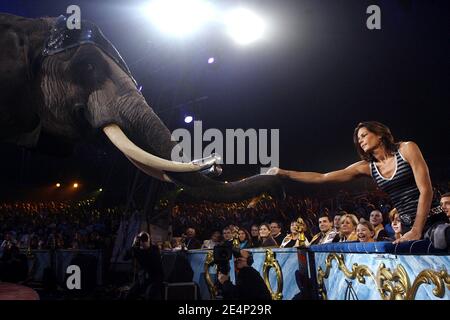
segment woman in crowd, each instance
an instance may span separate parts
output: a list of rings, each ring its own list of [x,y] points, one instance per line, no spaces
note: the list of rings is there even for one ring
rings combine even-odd
[[[260,247],[278,247],[278,246],[275,240],[271,235],[270,225],[267,223],[262,223],[259,227],[259,240],[261,244]]]
[[[358,240],[361,242],[374,242],[375,229],[371,223],[363,219],[361,219],[357,226],[356,232],[357,234]]]
[[[252,246],[251,239],[250,235],[247,230],[243,228],[239,228],[238,233],[238,237],[240,249],[251,248]]]
[[[394,208],[389,212],[389,216],[391,223],[391,225],[394,231],[395,235],[395,239],[399,239],[401,236],[401,222],[399,216],[399,214],[396,208]]]
[[[323,174],[314,172],[301,172],[285,170],[278,168],[269,169],[268,173],[305,183],[317,183],[346,182],[362,176],[371,177],[382,191],[387,193],[399,213],[402,229],[402,236],[394,242],[417,240],[425,236],[429,238],[438,225],[447,222],[448,220],[436,200],[433,199],[433,191],[427,165],[418,146],[413,142],[396,142],[388,127],[378,122],[371,121],[361,123],[355,128],[353,138],[356,149],[362,160],[344,169]],[[450,242],[443,234],[444,242],[448,246]]]
[[[356,233],[356,229],[359,222],[356,216],[352,214],[345,214],[341,217],[340,224],[340,229],[339,233],[332,242],[341,242],[354,241],[358,240]]]
[[[388,234],[387,233],[384,229],[383,222],[383,217],[382,213],[378,210],[373,210],[370,214],[370,223],[372,224],[375,233],[374,238],[375,241],[384,241],[389,238]]]
[[[212,232],[210,239],[204,241],[201,248],[204,249],[212,249],[218,244],[222,241],[221,236],[221,232],[217,230],[216,230]]]
[[[291,222],[290,227],[290,231],[291,233],[289,234],[284,238],[280,247],[284,248],[287,247],[299,247],[301,244],[305,246],[309,246],[309,244],[308,240],[305,236],[304,233],[306,230],[306,225],[303,220],[304,219],[299,218],[299,219],[292,221]],[[303,233],[302,237],[300,234]]]

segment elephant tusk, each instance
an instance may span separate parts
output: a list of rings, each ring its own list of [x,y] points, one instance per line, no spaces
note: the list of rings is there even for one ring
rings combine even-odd
[[[164,159],[151,154],[143,150],[137,146],[130,140],[128,138],[118,125],[114,124],[111,124],[104,127],[103,131],[115,146],[129,158],[147,167],[161,171],[176,172],[194,172],[206,169],[210,167],[221,159],[214,155],[204,159],[205,161],[198,160],[188,163],[177,162]]]
[[[146,174],[164,182],[173,182],[164,172],[150,167],[144,165],[132,159],[125,155],[130,161],[132,163],[140,170]]]

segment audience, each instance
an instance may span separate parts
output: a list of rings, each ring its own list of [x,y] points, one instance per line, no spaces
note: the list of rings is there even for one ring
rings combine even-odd
[[[333,227],[333,223],[330,218],[327,214],[322,214],[319,218],[319,226],[320,232],[315,235],[312,239],[311,241],[311,245],[316,244],[324,244],[333,242],[334,238],[338,235],[338,231],[336,231]]]
[[[361,219],[357,226],[356,232],[357,234],[358,240],[361,242],[374,242],[375,229],[371,223],[363,219]]]
[[[270,226],[271,234],[275,241],[277,242],[278,246],[280,246],[284,238],[284,237],[281,231],[282,231],[282,227],[280,222],[278,221],[274,221],[270,223]]]
[[[383,221],[383,216],[380,210],[373,210],[370,214],[370,223],[372,224],[375,233],[373,237],[375,241],[383,241],[389,238],[388,233],[384,230]]]
[[[358,240],[356,233],[356,228],[358,224],[358,220],[356,216],[353,214],[345,214],[341,217],[340,222],[340,229],[339,233],[332,242],[341,242],[354,241]]]
[[[267,223],[262,223],[259,227],[259,242],[261,243],[260,247],[278,247],[278,245],[274,238],[272,237],[270,229],[270,225]]]

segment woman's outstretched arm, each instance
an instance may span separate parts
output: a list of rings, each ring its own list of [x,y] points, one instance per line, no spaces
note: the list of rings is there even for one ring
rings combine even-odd
[[[268,174],[276,175],[296,181],[307,183],[313,183],[318,184],[323,183],[342,182],[346,182],[354,179],[361,176],[370,176],[370,170],[369,163],[365,161],[360,161],[355,163],[344,169],[322,174],[323,173],[309,172],[304,172],[285,170],[275,167],[270,169],[267,173]]]

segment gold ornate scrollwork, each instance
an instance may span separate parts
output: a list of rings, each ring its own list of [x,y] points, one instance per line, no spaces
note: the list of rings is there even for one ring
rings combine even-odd
[[[384,263],[381,263],[378,269],[377,276],[377,285],[381,292],[381,296],[383,300],[403,300],[407,299],[407,292],[410,287],[410,283],[409,278],[406,271],[402,265],[399,265],[393,272],[388,268],[385,267]]]
[[[439,298],[444,297],[445,287],[450,290],[450,277],[446,270],[436,271],[428,269],[421,271],[415,279],[412,286],[408,275],[404,267],[400,265],[393,271],[386,267],[384,263],[381,263],[377,271],[376,278],[366,265],[353,264],[352,271],[348,270],[344,262],[344,256],[334,253],[330,253],[325,260],[325,272],[319,266],[317,276],[317,280],[319,288],[319,293],[323,299],[328,299],[325,292],[324,279],[328,278],[332,265],[332,260],[336,260],[338,264],[338,268],[342,271],[347,278],[354,279],[356,278],[360,283],[365,284],[365,277],[369,276],[373,279],[383,300],[414,300],[418,289],[423,284],[433,284],[437,287],[432,291],[435,296]]]
[[[436,287],[432,292],[436,297],[443,298],[445,291],[445,286],[450,291],[450,276],[446,270],[436,271],[427,269],[420,272],[416,278],[410,290],[409,290],[407,298],[413,300],[415,296],[420,285],[425,284],[429,284],[433,283]]]
[[[271,249],[267,249],[266,252],[265,261],[263,267],[263,271],[264,281],[272,296],[272,300],[281,300],[283,296],[282,294],[283,286],[283,280],[281,268],[278,262],[275,257],[275,253]],[[277,279],[277,289],[275,293],[271,286],[269,279],[269,271],[271,267],[275,268],[276,275]]]
[[[212,279],[210,274],[209,269],[212,265],[214,265],[213,251],[209,251],[206,255],[204,266],[205,279],[212,299],[215,299],[217,295],[217,290]]]

